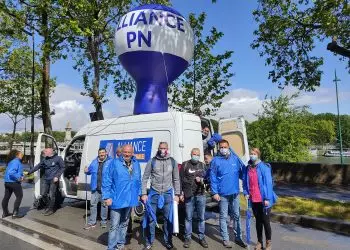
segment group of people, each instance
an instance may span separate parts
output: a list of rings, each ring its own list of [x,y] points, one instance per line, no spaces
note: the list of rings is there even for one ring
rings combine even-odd
[[[145,213],[142,224],[145,231],[146,240],[145,249],[151,249],[154,242],[157,223],[157,212],[161,212],[164,218],[163,229],[164,243],[167,249],[172,249],[173,223],[174,219],[173,210],[174,201],[178,203],[184,203],[186,213],[185,218],[185,233],[184,248],[189,248],[191,244],[193,215],[196,210],[198,222],[198,232],[199,242],[203,248],[209,248],[205,238],[205,221],[206,193],[210,192],[212,198],[218,202],[220,213],[219,217],[220,231],[223,243],[226,248],[234,247],[229,239],[227,224],[229,217],[234,221],[234,227],[235,243],[242,247],[247,247],[242,238],[242,232],[240,220],[239,180],[243,180],[243,191],[246,198],[252,205],[253,212],[256,219],[256,226],[258,241],[254,249],[263,249],[263,228],[265,229],[266,249],[271,249],[270,211],[277,198],[273,191],[273,184],[270,166],[261,161],[259,149],[253,148],[250,153],[250,160],[247,167],[230,147],[229,142],[221,139],[218,143],[219,151],[214,157],[206,150],[204,156],[205,162],[200,162],[201,151],[198,147],[191,150],[191,159],[182,163],[180,170],[176,161],[170,156],[168,142],[159,142],[157,154],[148,161],[142,177],[140,165],[134,154],[132,145],[125,145],[119,148],[115,159],[111,159],[104,148],[98,149],[98,155],[84,171],[86,175],[91,175],[90,187],[91,191],[90,214],[88,224],[84,229],[92,229],[96,227],[97,205],[101,201],[101,228],[107,227],[108,210],[110,209],[110,224],[108,240],[108,249],[125,249],[126,236],[132,208],[138,206],[141,201],[145,208]],[[3,212],[3,217],[10,216],[17,218],[22,217],[18,211],[22,197],[21,182],[24,176],[21,161],[23,154],[17,150],[8,164],[5,175],[5,195],[2,202]],[[51,148],[44,149],[45,157],[42,162],[30,170],[29,174],[39,169],[45,169],[44,177],[45,181],[44,196],[48,195],[51,199],[43,215],[49,215],[55,212],[55,200],[59,179],[64,169],[63,159],[54,154]],[[8,212],[8,201],[13,191],[16,197],[13,214]],[[150,179],[150,189],[146,187]]]
[[[23,190],[21,184],[25,176],[23,170],[23,166],[21,162],[23,157],[23,152],[16,150],[11,150],[8,157],[8,161],[4,177],[5,193],[2,202],[2,209],[3,211],[2,218],[10,216],[14,219],[23,217],[24,215],[19,212],[19,208],[23,197]],[[57,207],[56,199],[59,183],[59,179],[64,170],[64,163],[61,157],[54,153],[53,148],[46,148],[43,152],[43,160],[37,165],[27,172],[27,176],[40,169],[44,169],[43,198],[47,204],[43,213],[46,216],[53,214]],[[12,193],[14,193],[16,197],[13,208],[13,213],[9,213],[8,204]]]

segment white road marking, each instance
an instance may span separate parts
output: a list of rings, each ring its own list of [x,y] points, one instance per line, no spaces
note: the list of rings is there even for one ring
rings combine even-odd
[[[6,226],[0,223],[0,231],[17,238],[28,243],[45,250],[62,250],[62,249],[51,244],[45,242],[32,236],[21,232]]]

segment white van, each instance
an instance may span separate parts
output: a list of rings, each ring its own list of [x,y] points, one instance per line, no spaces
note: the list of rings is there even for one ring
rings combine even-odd
[[[180,164],[185,161],[190,159],[190,153],[191,149],[196,147],[201,149],[201,160],[203,161],[203,155],[202,128],[205,124],[211,128],[211,133],[213,133],[213,127],[209,119],[199,117],[193,114],[181,112],[166,112],[160,113],[127,116],[92,122],[83,127],[74,137],[61,154],[65,164],[65,169],[64,173],[61,177],[60,184],[62,188],[62,192],[65,197],[85,200],[86,191],[87,189],[87,198],[90,199],[90,176],[84,175],[84,168],[89,165],[92,160],[97,157],[97,152],[100,147],[106,148],[109,156],[114,158],[118,146],[131,143],[134,147],[134,152],[141,164],[141,168],[143,173],[146,163],[156,154],[159,142],[166,141],[169,145],[169,150],[172,157]],[[219,120],[218,131],[230,144],[243,161],[247,163],[249,155],[245,124],[244,118],[236,118]],[[47,142],[54,147],[57,153],[58,148],[54,138],[45,134],[39,134],[37,144],[35,158],[35,164],[39,163],[41,159],[41,150]],[[38,172],[35,173],[35,198],[41,197],[41,179],[42,173]],[[73,181],[75,176],[79,176],[77,182]]]

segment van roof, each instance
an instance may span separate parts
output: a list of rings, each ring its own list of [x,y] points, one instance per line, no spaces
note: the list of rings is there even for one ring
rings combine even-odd
[[[112,125],[125,124],[131,123],[146,122],[144,121],[150,122],[155,121],[153,122],[168,120],[176,120],[181,118],[185,120],[194,121],[198,121],[198,116],[194,115],[194,114],[177,111],[169,111],[171,112],[166,112],[147,114],[135,115],[123,116],[102,120],[91,122],[86,125],[79,130],[75,136],[75,137],[85,135],[89,135],[98,133],[97,131],[101,132],[103,129],[108,127]]]

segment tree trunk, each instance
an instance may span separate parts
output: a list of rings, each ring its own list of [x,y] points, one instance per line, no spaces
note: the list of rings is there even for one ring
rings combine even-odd
[[[43,46],[42,65],[43,63],[42,74],[42,87],[40,93],[40,98],[42,113],[42,118],[44,130],[45,133],[52,135],[52,128],[50,110],[49,98],[50,88],[50,52],[51,48],[50,43],[48,27],[48,15],[46,9],[43,9],[42,16],[42,26],[44,41]]]
[[[13,119],[13,129],[11,138],[9,144],[9,150],[11,151],[13,147],[13,145],[15,138],[17,123],[17,117],[16,115]]]
[[[100,119],[104,119],[103,118],[102,102],[99,90],[100,80],[100,72],[99,51],[99,44],[98,37],[94,36],[90,36],[88,39],[88,47],[91,57],[94,69],[94,77],[92,83],[92,93],[90,93],[90,95],[93,100],[93,104],[95,108],[97,114],[101,114],[102,116]]]

